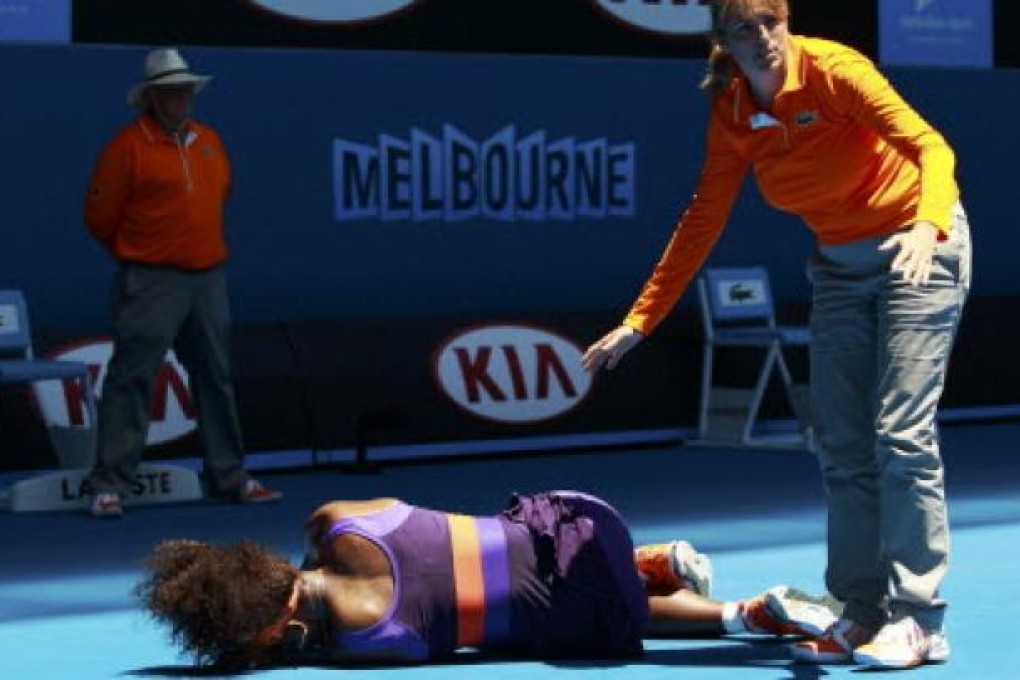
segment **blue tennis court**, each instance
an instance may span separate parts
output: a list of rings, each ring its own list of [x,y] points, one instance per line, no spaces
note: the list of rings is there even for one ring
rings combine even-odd
[[[200,504],[130,508],[121,521],[103,521],[68,513],[4,515],[0,521],[0,653],[4,679],[54,678],[185,677],[204,675],[175,653],[165,636],[134,607],[130,591],[140,571],[139,560],[155,541],[171,536],[226,542],[252,537],[297,560],[303,549],[301,528],[305,515],[325,500],[396,496],[416,504],[483,515],[498,511],[510,492],[572,487],[600,495],[616,505],[628,520],[637,543],[684,537],[712,556],[716,574],[715,597],[738,599],[782,582],[819,592],[824,564],[824,518],[820,482],[814,460],[803,453],[674,447],[396,464],[368,475],[325,469],[260,475],[287,494],[283,503],[271,507]],[[951,569],[944,592],[950,604],[948,630],[954,654],[950,662],[909,671],[919,678],[1018,678],[1008,658],[1007,642],[1020,597],[1020,458],[1020,424],[1005,422],[946,426],[943,432],[954,546]],[[453,663],[426,667],[343,668],[344,677],[475,678],[482,674],[508,678],[787,678],[852,677],[855,667],[798,665],[790,662],[783,644],[771,639],[650,639],[643,658],[630,661],[508,661],[464,653]],[[283,669],[253,673],[254,677],[281,678],[323,677],[340,671],[336,667]]]

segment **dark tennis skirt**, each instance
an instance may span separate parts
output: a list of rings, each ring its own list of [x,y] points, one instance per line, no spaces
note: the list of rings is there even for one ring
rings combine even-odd
[[[514,595],[512,622],[513,647],[539,655],[634,656],[643,652],[642,638],[649,616],[647,596],[634,564],[632,539],[624,521],[615,509],[599,498],[576,491],[552,491],[528,495],[514,494],[502,516],[507,521],[511,550],[511,576]],[[514,549],[522,540],[531,545],[525,549]]]

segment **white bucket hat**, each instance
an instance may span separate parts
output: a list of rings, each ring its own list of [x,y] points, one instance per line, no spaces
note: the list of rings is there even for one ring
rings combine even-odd
[[[133,108],[140,108],[142,104],[142,95],[149,86],[172,85],[192,85],[195,92],[200,91],[212,78],[211,76],[195,74],[190,71],[186,62],[177,50],[173,48],[162,48],[151,51],[146,58],[144,68],[144,80],[131,87],[127,95],[127,101]]]

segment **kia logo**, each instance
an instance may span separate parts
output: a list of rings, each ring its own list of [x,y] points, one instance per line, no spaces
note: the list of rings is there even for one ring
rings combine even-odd
[[[336,22],[341,23],[366,21],[381,18],[411,6],[421,0],[248,0],[253,4],[276,14],[292,18],[318,22]]]
[[[169,351],[157,375],[153,399],[150,424],[146,440],[147,445],[163,444],[183,437],[196,428],[194,403],[188,387],[188,376],[172,351]],[[81,383],[73,379],[34,381],[32,388],[43,418],[47,425],[65,427],[81,427],[95,424],[87,422],[85,395]],[[97,395],[101,394],[109,361],[112,356],[112,343],[106,339],[82,343],[56,350],[46,356],[51,359],[82,362],[88,365]]]
[[[710,0],[593,0],[595,5],[626,25],[662,34],[675,35],[691,35],[707,33],[710,29]]]
[[[506,324],[484,326],[466,330],[446,340],[434,353],[433,364],[434,376],[444,394],[459,407],[480,418],[507,423],[526,423],[547,420],[561,415],[577,406],[589,392],[592,378],[583,368],[580,361],[582,350],[572,341],[552,332],[528,326]]]

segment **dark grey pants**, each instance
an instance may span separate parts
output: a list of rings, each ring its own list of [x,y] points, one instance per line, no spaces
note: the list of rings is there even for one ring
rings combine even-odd
[[[834,595],[846,602],[846,616],[865,625],[879,625],[888,615],[913,615],[925,629],[940,629],[946,606],[938,592],[948,565],[949,539],[941,457],[935,415],[944,384],[947,364],[971,279],[971,250],[968,223],[962,207],[956,206],[951,237],[937,245],[931,277],[926,286],[914,287],[889,269],[894,252],[877,250],[884,239],[876,238],[836,247],[820,247],[807,268],[813,287],[811,367],[813,417],[819,446],[819,458],[828,500],[828,562],[825,584]]]
[[[196,405],[199,439],[203,450],[205,481],[211,494],[238,494],[247,478],[243,468],[243,445],[235,398],[229,348],[230,317],[225,277],[220,267],[197,272],[124,263],[116,275],[113,292],[114,348],[102,389],[98,423],[98,444],[96,464],[87,480],[93,492],[126,492],[141,462],[149,426],[155,380],[171,346],[189,375],[189,386]]]

